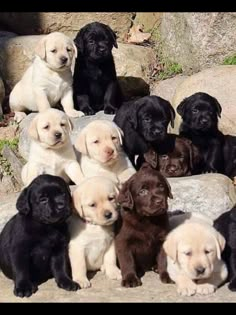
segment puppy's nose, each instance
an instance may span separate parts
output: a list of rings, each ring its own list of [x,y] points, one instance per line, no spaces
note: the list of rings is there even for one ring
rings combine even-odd
[[[105,51],[106,47],[102,46],[100,46],[99,49],[100,53],[101,52]]]
[[[64,56],[63,56],[61,57],[60,58],[60,59],[63,65],[64,64],[67,62],[68,58]]]
[[[104,217],[107,219],[110,219],[112,216],[112,212],[108,210],[107,209],[104,213]]]
[[[170,165],[169,167],[169,171],[175,171],[177,168],[177,166],[175,165]]]
[[[111,148],[106,148],[105,151],[106,154],[110,156],[114,153],[114,150]]]
[[[161,128],[157,128],[153,130],[153,134],[156,136],[160,135],[164,133],[164,130]]]
[[[204,124],[208,122],[210,120],[208,118],[204,117],[201,119],[201,123]]]
[[[205,270],[205,268],[201,266],[200,266],[196,268],[195,268],[197,275],[199,275],[204,274]]]
[[[60,139],[62,135],[62,133],[60,132],[55,132],[55,137],[56,139]]]

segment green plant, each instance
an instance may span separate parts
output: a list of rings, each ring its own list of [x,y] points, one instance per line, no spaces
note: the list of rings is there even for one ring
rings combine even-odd
[[[19,140],[18,138],[15,138],[10,140],[6,140],[4,139],[0,140],[0,169],[2,169],[4,175],[11,175],[13,174],[10,163],[2,156],[2,150],[5,145],[9,146],[12,150],[17,150],[18,146]]]
[[[232,56],[226,57],[223,62],[223,65],[236,65],[236,54],[235,54]]]
[[[0,155],[2,151],[2,150],[5,145],[9,146],[10,148],[14,150],[18,148],[19,138],[15,138],[10,140],[6,140],[4,139],[0,140]]]

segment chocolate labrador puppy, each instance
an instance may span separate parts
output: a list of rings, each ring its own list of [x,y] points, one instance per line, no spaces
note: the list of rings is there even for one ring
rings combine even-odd
[[[115,240],[116,249],[118,260],[122,275],[122,286],[129,287],[136,287],[142,284],[140,278],[144,275],[145,271],[155,268],[159,271],[160,279],[166,283],[169,279],[166,270],[166,258],[162,246],[169,229],[167,210],[168,209],[167,198],[172,198],[171,189],[165,177],[157,171],[152,169],[149,165],[145,165],[124,184],[118,197],[118,201],[121,206],[121,216],[118,223]]]
[[[189,139],[193,142],[199,150],[202,158],[196,170],[196,174],[211,172],[224,174],[224,160],[223,156],[224,136],[218,129],[218,117],[221,117],[221,113],[222,109],[217,99],[206,93],[198,92],[186,98],[178,105],[177,110],[183,120],[180,126],[180,135]]]
[[[199,153],[197,148],[192,144],[191,140],[184,138],[178,136],[174,134],[168,134],[165,141],[159,145],[155,149],[154,147],[150,149],[145,154],[138,157],[137,164],[138,168],[146,162],[153,168],[160,171],[164,176],[169,177],[179,177],[192,175],[194,171],[195,167],[199,161]]]
[[[58,287],[68,290],[76,291],[79,287],[78,283],[73,282],[70,276],[71,271],[68,253],[69,233],[68,235],[66,219],[72,214],[72,202],[69,187],[63,179],[57,176],[47,175],[40,175],[32,181],[32,183],[22,191],[16,203],[16,207],[19,212],[9,220],[3,229],[0,235],[0,267],[2,271],[6,276],[14,281],[14,295],[21,297],[29,297],[38,290],[38,285],[46,281],[50,278],[54,277]]]
[[[170,103],[161,97],[155,96],[146,96],[137,100],[124,103],[117,112],[114,118],[114,122],[124,131],[124,140],[123,147],[131,161],[135,166],[134,160],[136,155],[144,154],[149,148],[155,144],[157,145],[161,142],[164,141],[167,134],[167,128],[169,123],[174,127],[175,112]]]
[[[92,115],[103,109],[106,114],[114,114],[117,109],[121,105],[123,97],[117,78],[115,66],[112,54],[112,47],[118,48],[116,39],[116,35],[112,29],[107,25],[98,22],[94,22],[86,25],[81,29],[74,40],[78,50],[78,56],[76,60],[74,72],[74,81],[73,85],[74,93],[74,99],[75,107],[85,113],[85,115]]]

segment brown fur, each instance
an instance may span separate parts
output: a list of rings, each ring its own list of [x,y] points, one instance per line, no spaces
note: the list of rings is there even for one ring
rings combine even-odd
[[[167,211],[168,206],[167,201],[167,197],[172,198],[171,190],[167,181],[159,172],[152,169],[148,165],[140,170],[129,179],[123,186],[118,197],[118,201],[121,206],[121,216],[118,225],[117,234],[115,240],[115,244],[119,263],[122,275],[122,285],[126,287],[133,287],[141,285],[141,278],[147,270],[157,267],[161,279],[164,283],[168,281],[168,275],[165,270],[166,266],[166,258],[161,246],[167,234],[169,225]]]

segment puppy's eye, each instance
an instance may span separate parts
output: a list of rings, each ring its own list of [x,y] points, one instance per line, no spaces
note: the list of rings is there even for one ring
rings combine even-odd
[[[141,196],[144,196],[148,194],[148,190],[146,189],[141,189],[139,192],[140,197]]]
[[[46,197],[41,197],[39,200],[40,203],[46,204],[48,202],[48,198]]]
[[[112,136],[112,140],[117,140],[117,137],[116,136]]]
[[[46,130],[49,129],[49,125],[47,125],[42,128]]]
[[[108,199],[110,201],[112,201],[116,198],[113,196],[109,196]]]
[[[93,39],[89,39],[88,42],[90,44],[94,44],[95,41]]]
[[[64,203],[60,202],[61,203],[57,203],[57,207],[60,209],[64,208]]]
[[[192,109],[192,113],[196,114],[200,111],[198,109]]]
[[[166,160],[170,157],[167,155],[161,155],[160,158],[164,160]]]
[[[147,123],[151,122],[151,118],[147,117],[145,117],[144,120],[144,122],[148,122]]]
[[[72,50],[73,49],[67,48],[67,52],[71,52]]]
[[[160,183],[156,186],[159,187],[157,188],[164,189],[164,185]]]
[[[206,255],[211,253],[213,251],[209,250],[204,250],[204,252]]]
[[[50,51],[53,53],[56,53],[57,51],[58,50],[54,49]]]
[[[90,206],[88,207],[92,207],[92,208],[96,207],[96,203],[92,203],[88,205]]]
[[[186,256],[191,256],[192,254],[192,252],[190,251],[188,251],[184,253]]]
[[[63,127],[67,124],[64,123],[61,123],[60,126]]]
[[[94,142],[93,140],[93,143],[98,144],[99,142],[99,140],[95,140]]]

